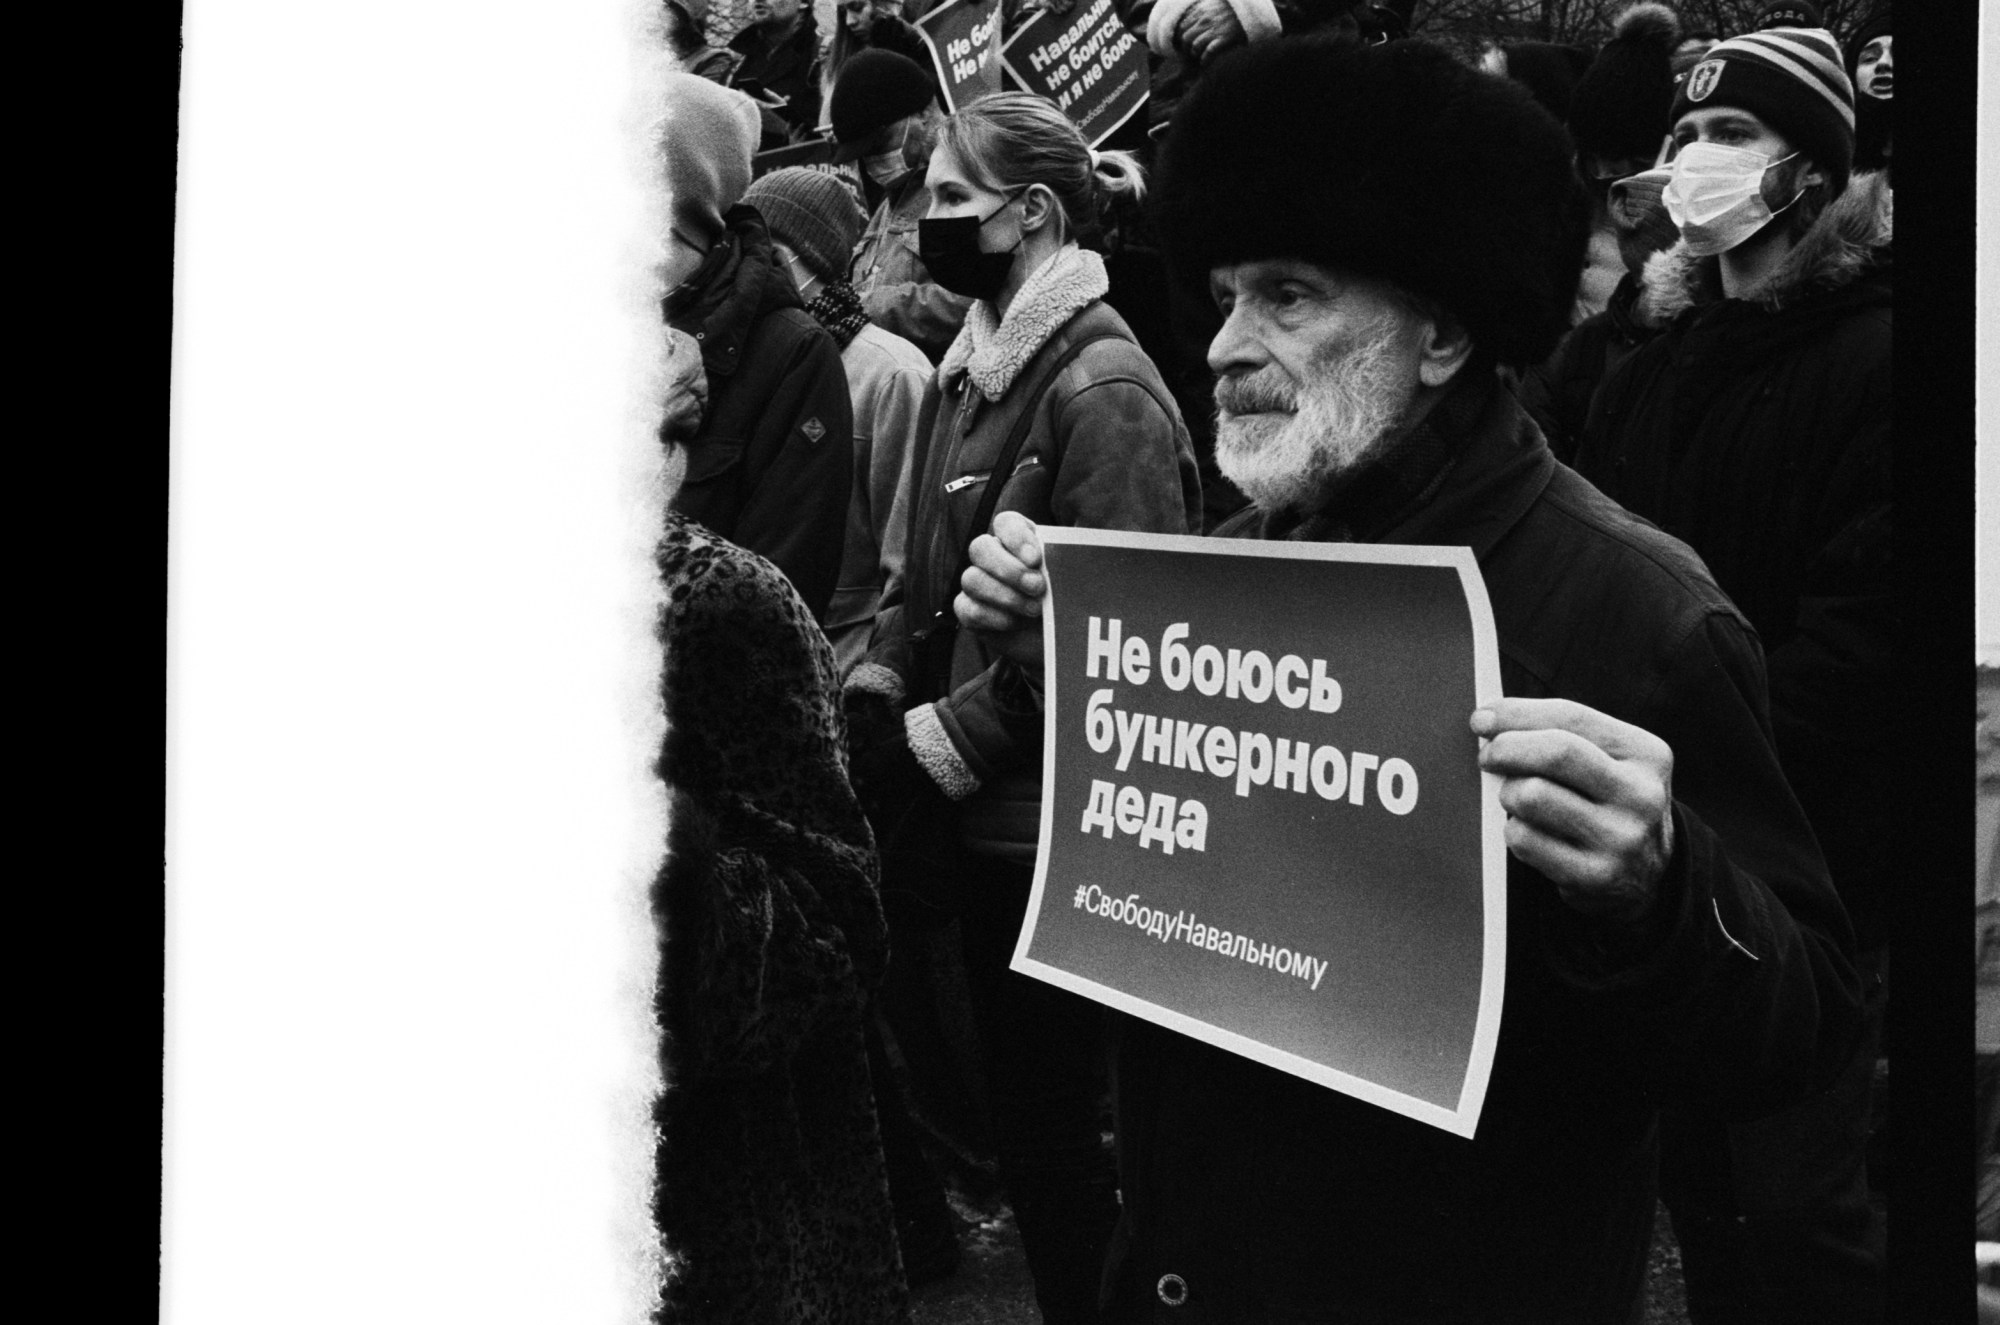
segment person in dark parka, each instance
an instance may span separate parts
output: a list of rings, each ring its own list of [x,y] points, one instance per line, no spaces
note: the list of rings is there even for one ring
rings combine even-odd
[[[672,197],[672,224],[666,321],[699,342],[709,383],[708,409],[699,432],[687,444],[687,470],[673,507],[728,539],[771,560],[791,581],[817,620],[823,621],[837,585],[852,478],[852,406],[837,344],[806,312],[792,280],[779,263],[762,216],[739,201],[748,187],[758,120],[750,99],[691,74],[669,74],[668,114],[662,143]]]
[[[1791,1110],[1751,1122],[1677,1110],[1663,1126],[1666,1195],[1682,1246],[1692,1320],[1838,1322],[1880,1320],[1883,1230],[1870,1202],[1865,1164],[1872,1076],[1880,1035],[1885,947],[1910,886],[1904,825],[1915,817],[1903,786],[1899,609],[1893,565],[1891,197],[1880,175],[1852,176],[1853,94],[1830,32],[1785,26],[1748,34],[1713,48],[1676,95],[1675,174],[1664,195],[1682,213],[1682,241],[1647,267],[1645,297],[1665,329],[1609,376],[1594,398],[1575,465],[1614,499],[1695,547],[1758,633],[1766,650],[1774,734],[1786,774],[1813,826],[1852,920],[1869,997],[1868,1031],[1836,1084]],[[1733,206],[1706,192],[1731,181],[1720,169],[1738,172]]]
[[[1628,1324],[1640,1303],[1654,1208],[1654,1128],[1662,1100],[1697,1100],[1731,1115],[1756,1116],[1808,1094],[1846,1062],[1860,1019],[1846,918],[1771,744],[1757,639],[1688,548],[1633,517],[1555,461],[1494,373],[1544,356],[1562,332],[1584,244],[1587,209],[1566,136],[1520,89],[1416,40],[1351,51],[1285,41],[1218,60],[1185,103],[1162,157],[1156,198],[1177,278],[1207,284],[1225,317],[1210,351],[1221,409],[1219,459],[1255,502],[1217,537],[1470,545],[1492,600],[1504,692],[1468,717],[1509,817],[1506,1008],[1478,1132],[1467,1140],[1144,1021],[1123,1021],[1117,1063],[1123,1221],[1107,1276],[1111,1321]],[[974,549],[957,612],[994,649],[1032,675],[1040,662],[1038,539],[1027,520],[1003,516]]]

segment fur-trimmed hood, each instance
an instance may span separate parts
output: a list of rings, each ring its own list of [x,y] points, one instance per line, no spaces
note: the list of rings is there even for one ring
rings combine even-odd
[[[1083,309],[1108,293],[1108,280],[1101,256],[1070,245],[1059,251],[1022,284],[1003,321],[997,317],[992,303],[982,299],[970,304],[963,326],[939,365],[944,381],[964,373],[989,401],[998,401],[1051,336]]]
[[[1883,173],[1855,174],[1847,188],[1822,213],[1767,282],[1747,301],[1775,313],[1810,297],[1851,286],[1868,272],[1887,265],[1892,238],[1893,194]],[[1684,240],[1650,257],[1641,274],[1642,292],[1634,311],[1638,321],[1648,326],[1664,326],[1688,310],[1723,299],[1719,257],[1694,257]]]

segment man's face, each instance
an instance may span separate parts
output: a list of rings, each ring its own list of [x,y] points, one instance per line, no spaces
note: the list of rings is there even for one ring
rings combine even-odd
[[[1717,106],[1688,111],[1674,126],[1673,141],[1676,154],[1695,141],[1760,152],[1771,165],[1792,156],[1794,150],[1790,142],[1754,114],[1734,107]],[[1796,181],[1802,174],[1803,159],[1794,159],[1789,169],[1769,172],[1763,183],[1766,204],[1774,210],[1786,204],[1796,190]]]
[[[1225,321],[1209,347],[1208,362],[1217,377],[1217,461],[1222,473],[1259,504],[1273,509],[1304,504],[1330,479],[1348,471],[1377,452],[1412,405],[1419,383],[1419,347],[1427,325],[1385,282],[1348,276],[1298,259],[1270,259],[1218,268],[1210,273],[1210,290]]]
[[[1884,100],[1892,100],[1893,85],[1892,36],[1885,34],[1871,40],[1862,48],[1857,57],[1855,81],[1856,90],[1867,96]]]
[[[787,26],[798,16],[803,0],[755,0],[750,9],[752,20],[760,27],[774,29]]]

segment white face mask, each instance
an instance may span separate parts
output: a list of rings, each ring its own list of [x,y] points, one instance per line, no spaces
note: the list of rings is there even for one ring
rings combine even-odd
[[[1682,149],[1671,164],[1672,176],[1662,190],[1662,201],[1691,253],[1702,258],[1731,250],[1762,229],[1776,214],[1763,199],[1762,183],[1766,171],[1797,154],[1773,160],[1761,152],[1717,144],[1695,142]]]
[[[909,127],[906,123],[896,146],[891,149],[864,157],[861,163],[865,172],[877,185],[886,188],[910,169],[904,153]]]

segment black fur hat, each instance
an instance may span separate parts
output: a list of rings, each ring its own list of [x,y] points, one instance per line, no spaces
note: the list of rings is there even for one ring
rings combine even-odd
[[[1309,37],[1240,48],[1212,64],[1190,92],[1163,147],[1151,203],[1172,271],[1187,292],[1202,291],[1214,267],[1270,258],[1294,258],[1385,280],[1441,306],[1465,326],[1477,350],[1505,365],[1529,365],[1545,358],[1566,330],[1587,243],[1588,205],[1565,131],[1517,83],[1469,68],[1435,45],[1416,39],[1353,49]]]
[[[1573,90],[1567,123],[1579,152],[1606,158],[1653,157],[1670,129],[1668,115],[1675,91],[1670,61],[1681,34],[1676,14],[1663,4],[1645,0],[1622,11],[1615,21],[1613,35]]]

